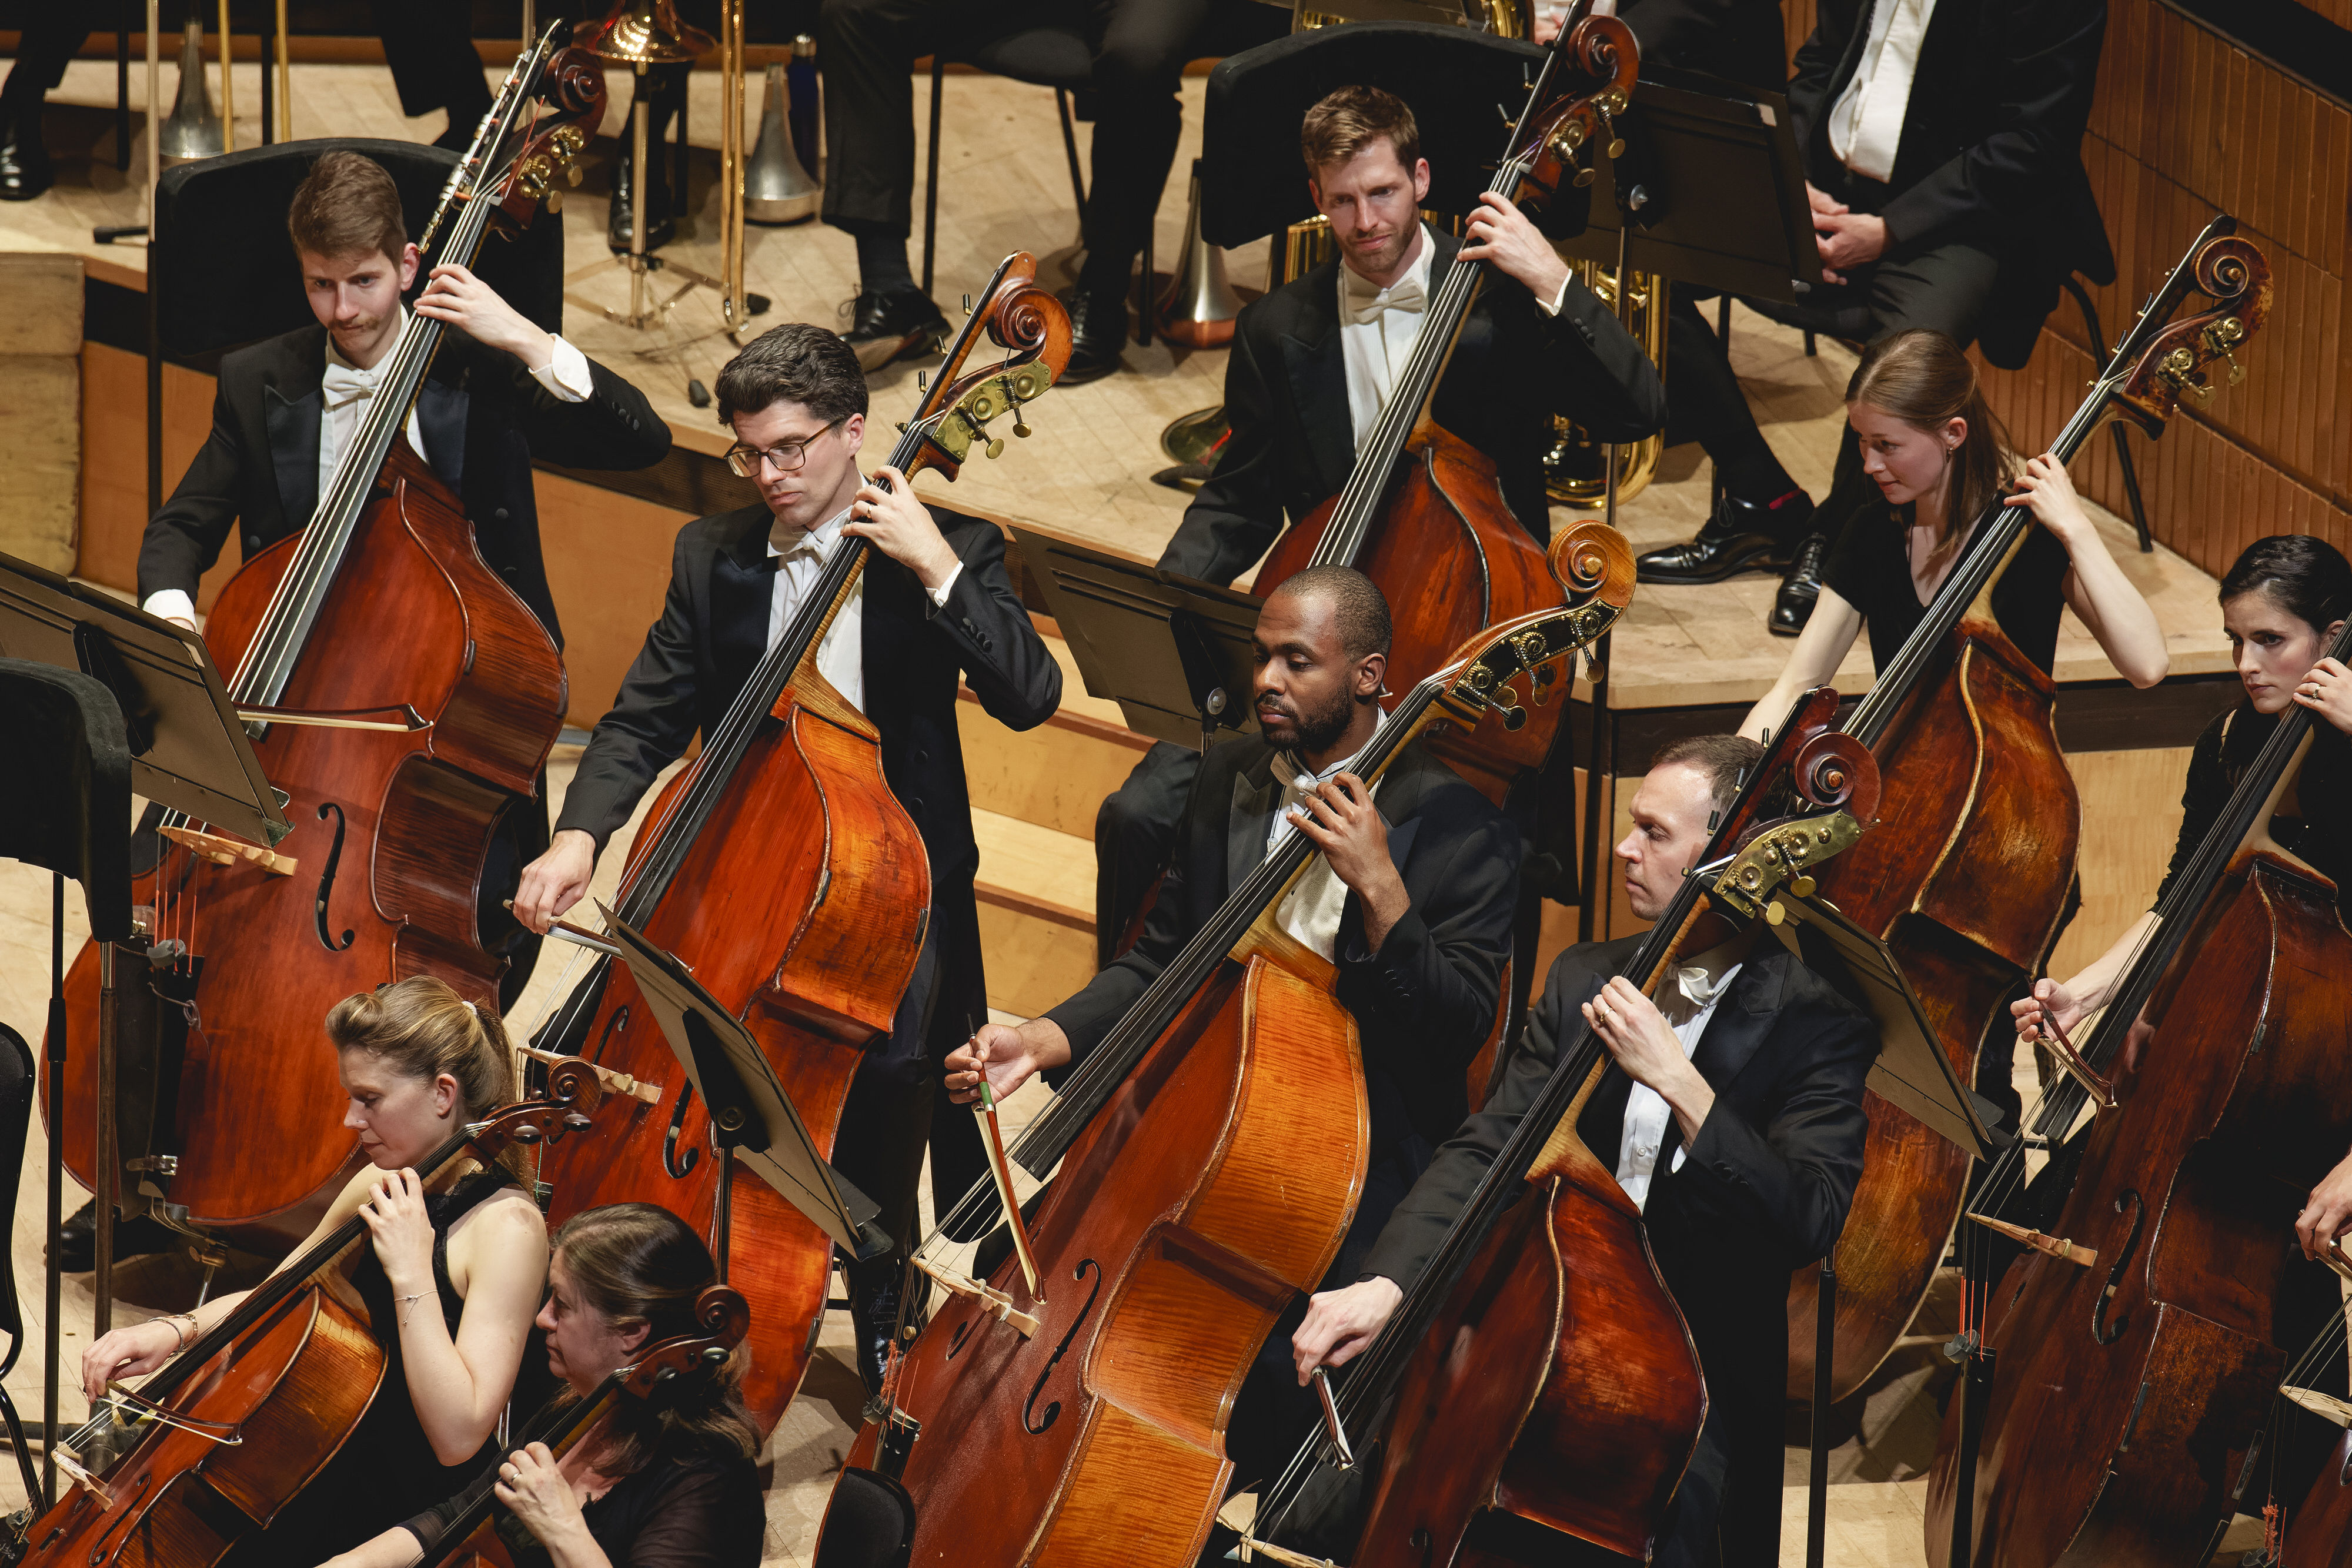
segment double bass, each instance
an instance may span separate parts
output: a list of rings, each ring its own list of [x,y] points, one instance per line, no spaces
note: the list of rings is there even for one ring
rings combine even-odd
[[[54,1506],[13,1516],[0,1531],[0,1563],[42,1568],[104,1563],[151,1568],[210,1568],[247,1532],[266,1525],[322,1469],[383,1390],[386,1359],[348,1287],[346,1270],[373,1245],[365,1221],[355,1216],[248,1293],[231,1313],[132,1392],[118,1387],[104,1408],[52,1450],[74,1484]],[[425,1192],[442,1192],[470,1177],[510,1149],[567,1147],[596,1126],[604,1097],[600,1078],[583,1063],[566,1063],[550,1073],[547,1094],[505,1106],[446,1140],[418,1172]]]
[[[1986,1030],[2008,1028],[2008,1003],[2021,979],[2039,972],[2056,939],[2080,844],[2080,802],[2054,730],[2055,683],[2011,643],[1992,615],[1992,591],[2035,524],[2025,507],[2000,502],[1980,519],[1918,626],[1842,727],[1874,752],[1885,786],[1884,814],[1903,831],[1870,835],[1822,879],[1823,895],[1892,949],[1962,1082],[1969,1084]],[[1864,1169],[1834,1260],[1839,1281],[1831,1396],[1844,1399],[1880,1364],[1916,1314],[1953,1232],[1971,1163],[1967,1154],[1872,1092]],[[2226,360],[2234,383],[2241,352],[2268,313],[2268,270],[2226,215],[2210,223],[2145,309],[2049,450],[2066,463],[2108,417],[2126,417],[2151,438],[2160,434],[2181,397],[2210,398],[2206,365]],[[1808,1268],[1792,1276],[1790,1296],[1790,1397],[1810,1400],[1816,1345],[1816,1274]],[[2210,296],[2212,308],[2176,323],[2174,313],[2196,291]]]
[[[852,536],[833,551],[803,608],[751,674],[696,758],[661,792],[633,844],[614,909],[622,921],[679,960],[755,1037],[823,1154],[829,1155],[849,1085],[867,1048],[889,1036],[901,997],[914,977],[931,904],[931,875],[923,841],[883,775],[877,730],[820,674],[815,657],[825,630],[861,579],[870,546]],[[708,1234],[715,1219],[717,1160],[706,1157],[710,1124],[626,968],[603,956],[555,1010],[535,1044],[659,1087],[613,1139],[558,1154],[550,1168],[557,1191],[551,1223],[599,1204],[652,1201]],[[951,480],[975,444],[1001,450],[987,426],[1010,411],[1017,435],[1028,433],[1022,406],[1044,395],[1066,362],[1071,331],[1063,306],[1035,282],[1036,262],[1024,252],[1002,262],[887,460],[909,476],[929,468]],[[734,1184],[729,1239],[709,1237],[752,1310],[745,1400],[765,1431],[795,1393],[822,1326],[833,1241],[763,1182]],[[982,331],[1007,353],[985,365],[973,360]]]
[[[1261,1495],[1254,1534],[1271,1538],[1286,1523],[1325,1461],[1353,1462],[1344,1435],[1393,1408],[1380,1443],[1352,1568],[1441,1568],[1467,1561],[1499,1566],[1512,1559],[1463,1544],[1477,1513],[1490,1508],[1644,1563],[1696,1447],[1708,1405],[1702,1370],[1682,1312],[1652,1257],[1642,1212],[1577,1133],[1576,1121],[1611,1065],[1606,1048],[1588,1026],[1563,1048],[1552,1074],[1380,1335],[1342,1374],[1329,1423]],[[1877,774],[1867,748],[1828,727],[1838,696],[1824,686],[1807,693],[1727,809],[1697,865],[1621,974],[1652,996],[1699,919],[1712,908],[1745,925],[1767,911],[1782,883],[1815,876],[1875,821]],[[1765,821],[1784,776],[1793,788],[1796,810]]]
[[[532,794],[566,710],[567,681],[556,646],[526,605],[481,558],[461,502],[401,435],[443,337],[443,323],[412,315],[307,528],[254,556],[222,590],[205,632],[265,770],[295,831],[268,851],[166,813],[159,863],[134,885],[134,903],[154,908],[152,978],[179,1049],[165,1051],[159,1092],[177,1113],[155,1136],[177,1159],[167,1194],[189,1222],[282,1247],[305,1236],[358,1159],[351,1141],[288,1137],[340,1098],[333,1054],[319,1045],[316,1022],[342,997],[406,977],[432,974],[479,1006],[495,1006],[506,961],[484,946],[485,905],[496,915],[495,861],[509,814],[542,809]],[[526,223],[604,113],[604,78],[593,54],[555,46],[559,23],[517,64],[444,192],[425,237],[435,264],[473,262],[493,225]],[[63,1124],[50,1127],[68,1171],[95,1192],[112,1188],[96,1166],[97,1052],[79,1049],[66,1056]],[[93,942],[79,956],[66,986],[71,1033],[89,1040],[99,1029],[100,956]]]
[[[1558,605],[1561,598],[1544,548],[1510,513],[1492,457],[1434,422],[1435,391],[1490,272],[1486,263],[1455,258],[1434,281],[1419,335],[1374,427],[1361,442],[1346,486],[1278,538],[1255,574],[1252,591],[1262,597],[1309,565],[1348,564],[1370,577],[1389,601],[1394,629],[1389,667],[1400,686],[1429,675],[1482,629]],[[1591,184],[1591,159],[1622,151],[1614,128],[1634,92],[1640,49],[1622,19],[1587,12],[1551,45],[1486,190],[1529,208]],[[1440,739],[1439,754],[1497,802],[1520,771],[1544,766],[1558,729],[1557,710],[1476,751]]]
[[[2287,1354],[2274,1342],[2275,1305],[2293,1270],[2309,1270],[2288,1228],[2296,1204],[2340,1158],[2352,1113],[2352,1076],[2343,1049],[2352,941],[2336,911],[2337,888],[2274,838],[2313,740],[2310,709],[2288,709],[2158,909],[2160,917],[2079,1052],[2061,1032],[2052,1045],[2068,1075],[2044,1101],[2033,1126],[2054,1147],[2087,1107],[2094,1113],[2076,1175],[2051,1233],[2034,1231],[1984,1308],[1990,1387],[1979,1408],[1953,1400],[1929,1479],[1928,1561],[1939,1564],[2201,1564],[2218,1545],[2258,1458],[2253,1440],[2279,1385]],[[2021,1158],[2003,1158],[1979,1191],[1980,1213],[1997,1219],[2021,1186]],[[2352,628],[2333,639],[2328,656],[2352,657]],[[2343,802],[2304,798],[2303,814],[2341,810]],[[2142,1020],[2153,1030],[2136,1053],[2126,1044]]]
[[[1201,1551],[1231,1471],[1222,1436],[1233,1398],[1275,1319],[1296,1292],[1316,1287],[1334,1259],[1359,1200],[1369,1160],[1370,1113],[1353,1018],[1333,995],[1334,966],[1283,932],[1272,915],[1315,853],[1304,836],[1284,836],[1110,1030],[1010,1151],[1011,1162],[1050,1183],[1029,1222],[1008,1213],[1014,1252],[982,1281],[947,1267],[945,1239],[999,1200],[1012,1211],[1010,1171],[973,1190],[916,1258],[950,1294],[894,1364],[829,1502],[824,1530],[866,1533],[878,1502],[913,1561],[997,1568],[1037,1561],[1118,1563],[1147,1568],[1190,1565]],[[1632,593],[1631,549],[1612,529],[1583,523],[1554,542],[1562,579],[1580,602],[1491,629],[1450,666],[1423,678],[1384,718],[1359,758],[1358,772],[1373,780],[1414,736],[1444,722],[1475,746],[1490,728],[1517,732],[1536,710],[1564,697],[1570,663],[1610,625]]]

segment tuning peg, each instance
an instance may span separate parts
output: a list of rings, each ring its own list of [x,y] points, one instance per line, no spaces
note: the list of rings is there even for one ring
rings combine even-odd
[[[1496,106],[1499,119],[1507,131],[1516,131],[1517,122],[1511,116],[1506,105],[1497,102]]]
[[[991,460],[999,457],[1003,450],[1004,444],[1002,438],[991,437],[986,444],[985,454]]]
[[[902,421],[898,422],[895,428],[898,433],[903,434],[908,429],[908,422]]]
[[[1015,422],[1013,428],[1013,434],[1018,438],[1027,438],[1033,432],[1032,427],[1028,424],[1016,404],[1015,413]]]
[[[578,187],[583,182],[584,171],[577,161],[565,164],[565,174],[568,183],[573,187]]]
[[[1603,155],[1613,161],[1622,156],[1624,150],[1624,142],[1615,131],[1612,115],[1605,104],[1596,103],[1594,107],[1601,123],[1603,137],[1601,151]]]
[[[974,308],[972,296],[966,292],[961,298],[961,304],[964,314],[968,316],[972,314]]]
[[[928,371],[918,371],[918,384],[919,392],[928,391]]]

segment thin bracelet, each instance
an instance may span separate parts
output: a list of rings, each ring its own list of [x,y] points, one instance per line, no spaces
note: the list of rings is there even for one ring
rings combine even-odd
[[[404,1329],[413,1312],[414,1304],[428,1296],[437,1296],[437,1289],[395,1298],[401,1304],[398,1316],[398,1327]]]
[[[186,1350],[201,1333],[201,1326],[193,1313],[174,1313],[166,1320],[176,1323],[184,1319],[188,1326],[184,1333],[175,1328],[178,1340],[173,1354],[176,1354]]]

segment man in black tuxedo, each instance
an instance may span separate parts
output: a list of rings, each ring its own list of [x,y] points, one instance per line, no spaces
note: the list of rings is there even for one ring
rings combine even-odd
[[[1004,571],[1003,537],[994,525],[918,502],[905,476],[885,463],[867,480],[856,464],[866,429],[867,387],[851,348],[824,328],[794,323],[766,331],[727,365],[717,381],[719,418],[737,436],[730,465],[760,486],[761,503],[690,523],[678,533],[665,609],[583,753],[547,852],[523,872],[516,916],[540,931],[583,896],[599,854],[664,767],[682,756],[698,730],[708,736],[811,596],[827,558],[845,535],[866,538],[875,551],[816,651],[817,671],[877,727],[885,778],[923,835],[933,887],[926,945],[888,1042],[861,1063],[845,1105],[834,1163],[881,1207],[880,1223],[905,1249],[915,1239],[918,1182],[929,1142],[935,1207],[942,1214],[986,1170],[971,1115],[933,1115],[941,1089],[938,1061],[987,1009],[973,882],[979,862],[956,720],[959,680],[968,683],[988,714],[1018,731],[1040,725],[1058,708],[1062,678]],[[876,1387],[898,1312],[898,1260],[887,1257],[852,1270],[861,1373]]]
[[[1158,564],[1187,576],[1224,585],[1259,560],[1281,532],[1342,488],[1419,332],[1427,301],[1455,256],[1490,263],[1495,272],[1467,319],[1433,402],[1436,422],[1494,458],[1511,513],[1538,542],[1550,537],[1542,460],[1555,411],[1569,414],[1603,441],[1633,441],[1664,422],[1665,397],[1654,367],[1605,307],[1580,285],[1527,216],[1503,196],[1485,194],[1462,243],[1429,229],[1417,215],[1431,178],[1411,109],[1380,89],[1352,86],[1327,96],[1302,120],[1302,153],[1317,208],[1328,217],[1341,255],[1244,308],[1238,319],[1225,382],[1231,435],[1211,477],[1199,490]],[[1156,745],[1097,814],[1097,944],[1106,963],[1164,859],[1199,758],[1182,747]]]
[[[957,1101],[974,1099],[982,1068],[1000,1099],[1034,1074],[1081,1062],[1267,853],[1288,824],[1323,852],[1275,913],[1280,926],[1337,966],[1336,995],[1356,1018],[1370,1107],[1370,1170],[1357,1214],[1326,1283],[1355,1279],[1363,1250],[1467,1108],[1467,1070],[1494,1029],[1517,900],[1519,835],[1474,787],[1412,742],[1370,788],[1350,768],[1377,728],[1390,629],[1387,604],[1370,580],[1349,567],[1309,567],[1268,596],[1255,629],[1255,709],[1261,731],[1213,747],[1183,810],[1176,856],[1138,943],[1073,997],[1017,1029],[990,1026],[947,1059],[948,1082]],[[1298,1301],[1279,1322],[1238,1400],[1225,1440],[1244,1482],[1280,1454],[1299,1414],[1284,1337],[1305,1307]]]
[[[353,152],[324,153],[294,194],[288,223],[318,324],[233,352],[222,360],[210,435],[143,538],[139,565],[140,601],[147,611],[193,626],[196,586],[234,531],[246,559],[307,526],[345,442],[357,430],[407,317],[400,299],[420,267],[418,250],[407,238],[397,188],[382,166]],[[462,266],[436,266],[414,310],[451,327],[412,413],[407,439],[462,498],[484,559],[532,611],[560,648],[562,638],[543,569],[532,482],[533,457],[590,469],[642,469],[668,455],[670,432],[638,390],[557,336],[534,326]]]
[[[1094,119],[1090,180],[1081,216],[1085,256],[1076,286],[1063,295],[1072,318],[1073,349],[1060,385],[1081,385],[1120,369],[1131,274],[1160,204],[1181,131],[1178,80],[1190,58],[1230,53],[1276,38],[1288,27],[1284,16],[1254,0],[1015,0],[982,7],[950,0],[824,0],[816,36],[824,66],[826,165],[823,220],[856,238],[860,282],[848,339],[869,370],[918,351],[947,331],[947,323],[907,265],[916,164],[911,63],[942,49],[959,60],[1016,36],[1073,35],[1067,49],[1087,58],[1090,89],[1078,95],[1078,115]]]
[[[1790,110],[1804,164],[1825,283],[1801,301],[1833,334],[1867,342],[1908,328],[1936,328],[1965,344],[1979,339],[1986,359],[2007,369],[2024,365],[2065,276],[2077,269],[2099,282],[2114,277],[2114,262],[2080,154],[2104,39],[2105,0],[1941,0],[1927,16],[1925,0],[1822,0],[1788,88]],[[1696,539],[1642,558],[1645,581],[1707,582],[1782,558],[1791,562],[1769,624],[1775,634],[1797,635],[1818,597],[1821,559],[1854,501],[1872,497],[1851,434],[1843,439],[1831,498],[1810,529],[1797,526],[1810,507],[1720,507]],[[1676,388],[1677,420],[1713,432],[1713,444],[1745,443],[1755,423],[1744,402],[1710,385]]]
[[[1658,1269],[1685,1315],[1711,1400],[1706,1424],[1652,1561],[1670,1568],[1769,1568],[1779,1562],[1789,1274],[1836,1244],[1861,1172],[1866,1127],[1862,1091],[1879,1040],[1873,1022],[1753,924],[1744,932],[1710,912],[1690,934],[1654,1004],[1619,972],[1643,938],[1572,946],[1556,961],[1524,1040],[1492,1098],[1447,1141],[1365,1257],[1355,1283],[1317,1296],[1293,1342],[1298,1384],[1318,1365],[1345,1364],[1369,1344],[1429,1262],[1499,1151],[1542,1091],[1562,1048],[1591,1026],[1615,1061],[1579,1121],[1578,1133],[1642,1209]],[[1756,766],[1761,747],[1737,737],[1702,737],[1664,749],[1631,802],[1634,829],[1617,848],[1635,916],[1656,920],[1706,844],[1710,814],[1734,798],[1739,770]],[[1477,1526],[1520,1548],[1517,1560],[1567,1563],[1623,1560],[1507,1515],[1490,1513]]]

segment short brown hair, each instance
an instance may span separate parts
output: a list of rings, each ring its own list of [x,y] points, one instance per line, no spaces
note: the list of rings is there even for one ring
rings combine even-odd
[[[1737,797],[1746,776],[1761,759],[1765,750],[1758,741],[1740,736],[1717,734],[1691,737],[1666,744],[1652,758],[1652,771],[1668,765],[1682,765],[1695,769],[1708,780],[1712,805],[1718,810],[1727,808]]]
[[[737,413],[758,413],[781,401],[798,402],[828,425],[868,412],[868,388],[855,352],[834,331],[808,323],[787,323],[764,331],[721,369],[716,385],[719,423],[730,426]]]
[[[390,173],[373,160],[350,151],[331,151],[320,157],[292,197],[288,216],[288,230],[297,252],[331,258],[373,250],[398,263],[409,241],[399,192]]]
[[[1311,179],[1324,167],[1349,161],[1373,141],[1384,138],[1390,141],[1401,164],[1410,174],[1422,154],[1417,125],[1410,107],[1395,96],[1379,88],[1360,85],[1339,89],[1326,96],[1307,111],[1301,127],[1301,153]]]
[[[505,1029],[493,1009],[469,1003],[445,982],[433,977],[415,977],[347,998],[329,1011],[324,1030],[337,1051],[361,1050],[377,1057],[404,1076],[430,1082],[446,1072],[458,1082],[465,1121],[478,1120],[515,1098],[513,1055]]]

